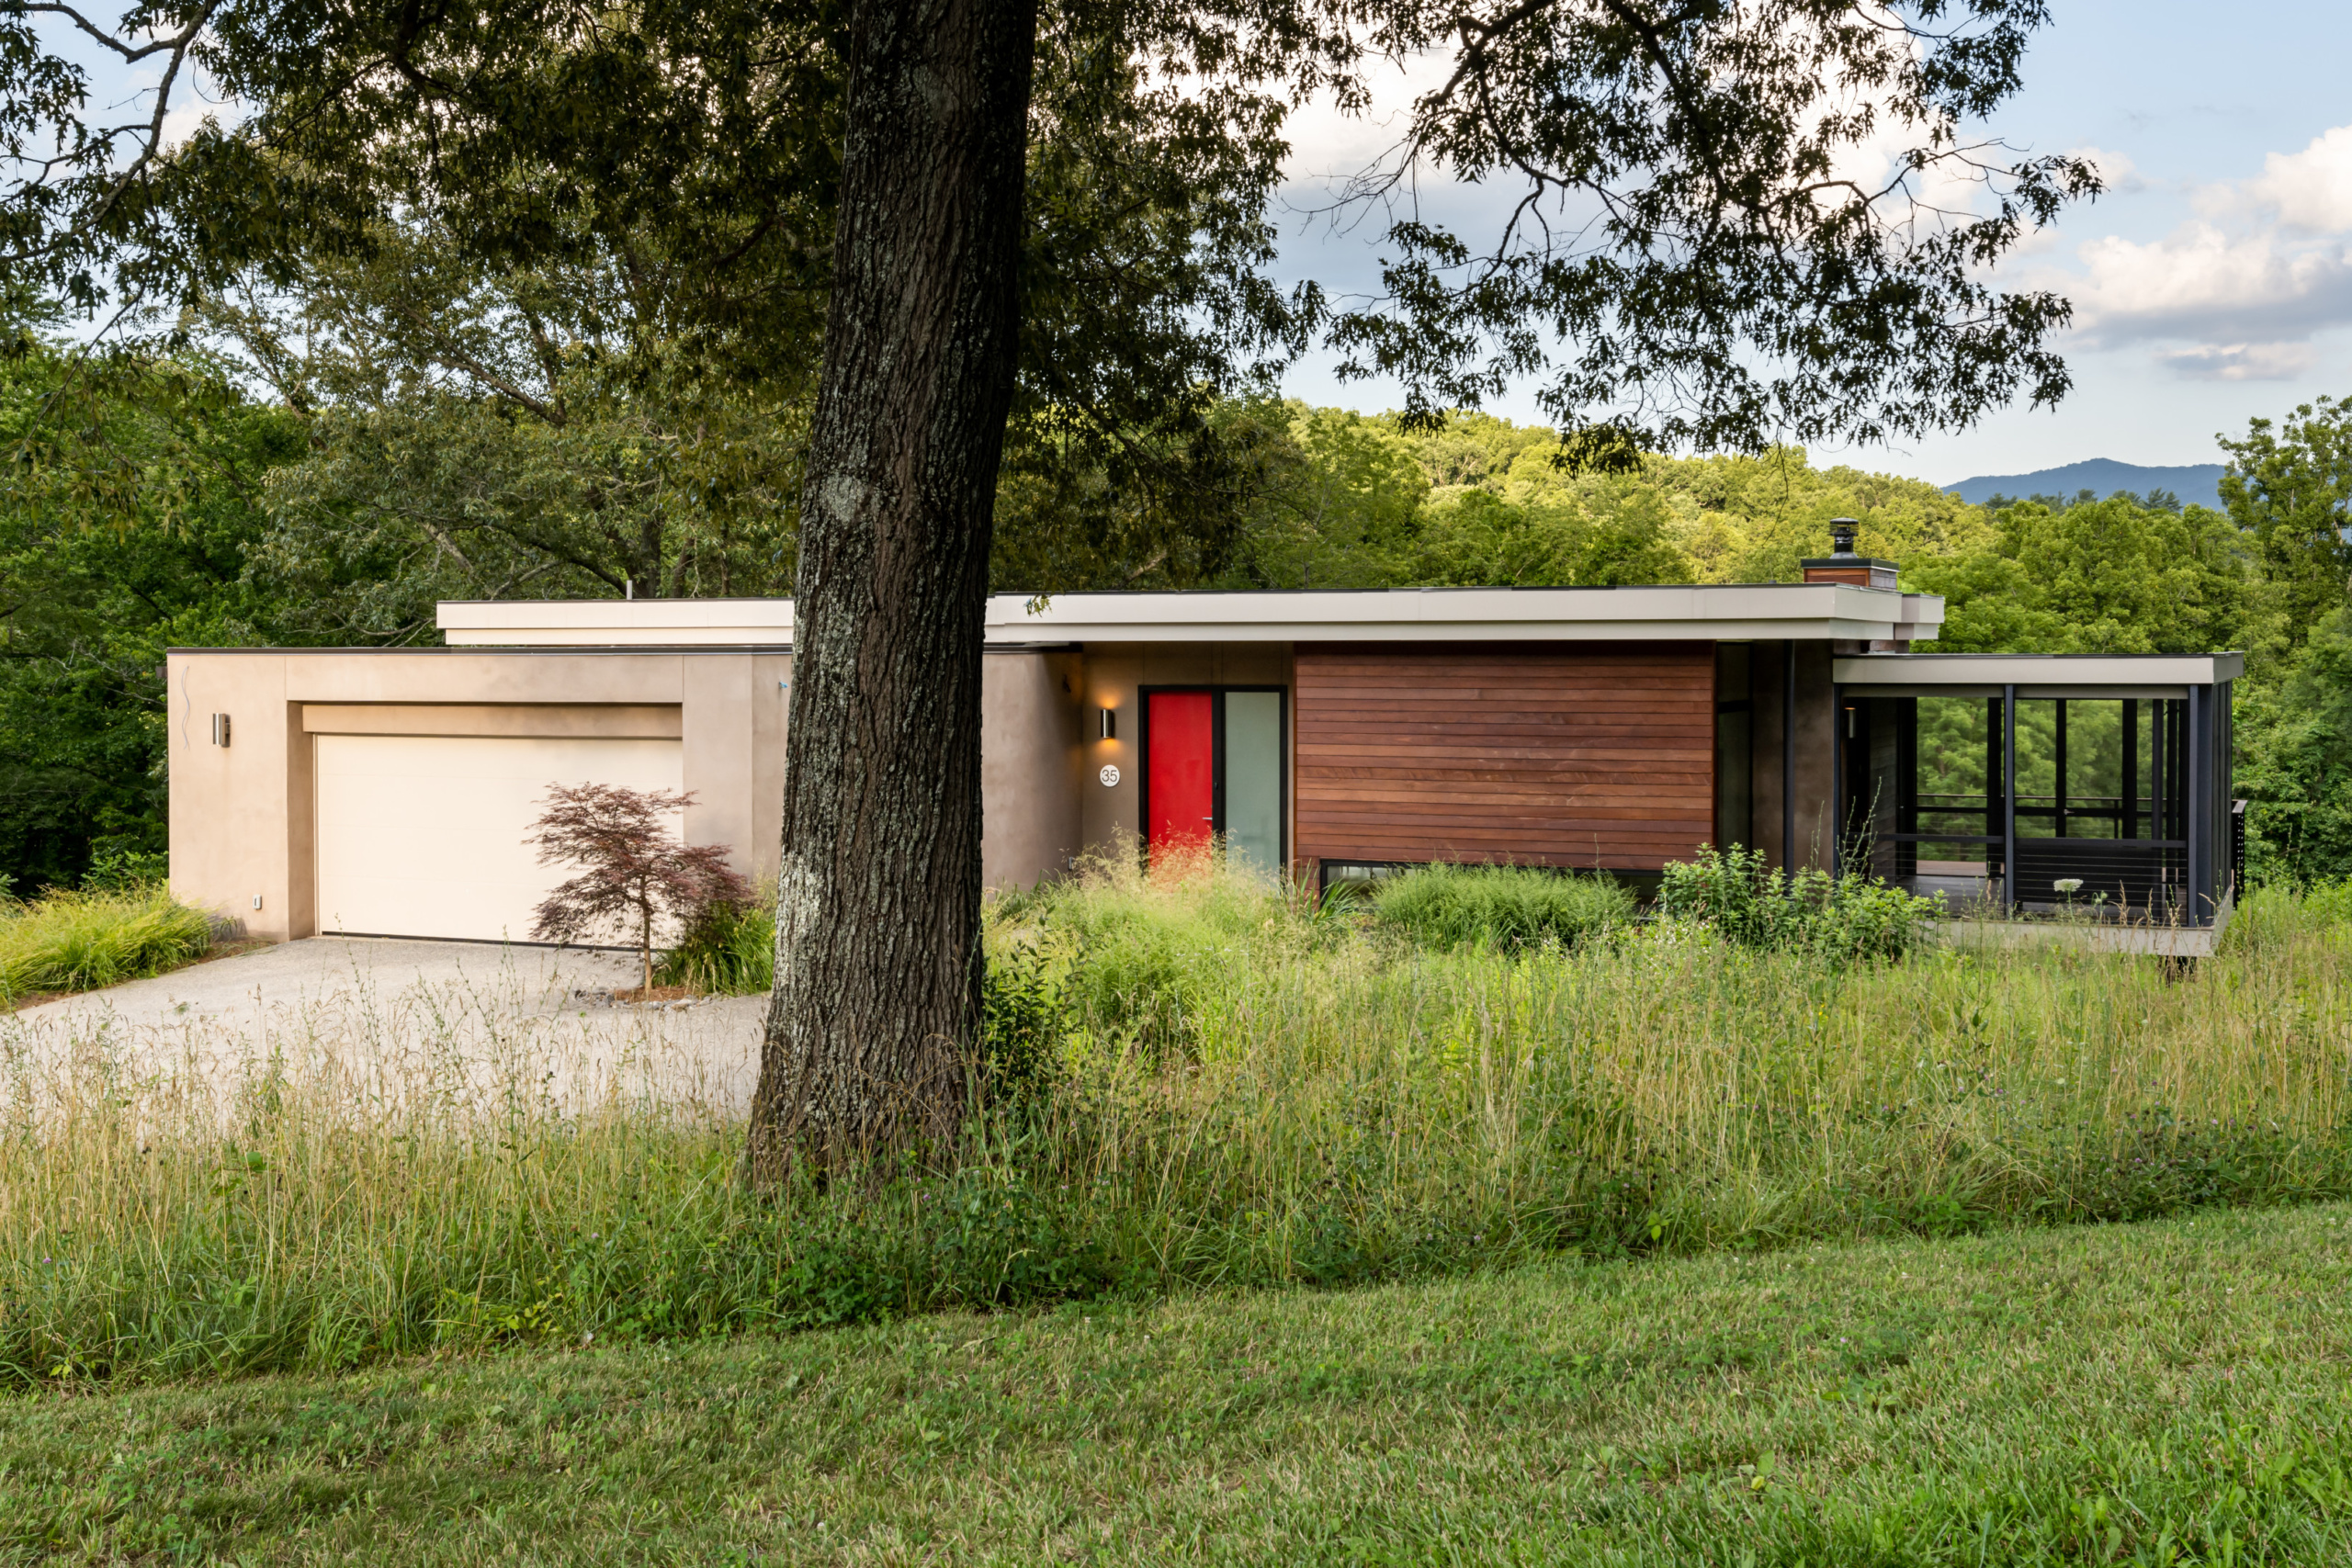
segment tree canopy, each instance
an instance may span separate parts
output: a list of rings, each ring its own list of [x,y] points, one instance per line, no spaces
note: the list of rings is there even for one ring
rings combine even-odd
[[[1192,450],[1182,388],[1237,389],[1250,368],[1323,333],[1352,372],[1398,377],[1413,419],[1530,380],[1586,456],[1904,435],[1965,422],[2015,396],[2053,400],[2068,382],[2048,339],[2068,318],[2062,298],[1990,283],[1988,268],[2098,177],[2081,158],[2016,153],[1984,127],[2016,86],[2042,0],[1921,0],[1885,9],[1838,0],[1770,0],[1755,6],[1489,3],[1466,9],[1410,0],[1093,0],[1043,14],[1024,261],[1023,409],[1079,410],[1117,463],[1136,432],[1175,416]],[[12,273],[95,311],[123,300],[168,301],[254,267],[282,287],[307,256],[374,254],[393,217],[429,224],[456,253],[495,272],[595,265],[662,297],[664,341],[727,371],[788,384],[814,371],[839,178],[848,5],[482,0],[381,13],[301,0],[187,0],[124,22],[48,5],[0,20],[10,181],[0,188],[0,253]],[[1310,100],[1362,108],[1382,67],[1435,51],[1454,69],[1413,105],[1393,153],[1334,191],[1384,251],[1380,295],[1345,302],[1273,288],[1267,214],[1290,110]],[[60,25],[158,72],[151,115],[118,125],[96,111]],[[1408,188],[1432,174],[1518,193],[1494,232],[1456,231],[1414,209]],[[198,70],[251,112],[170,145],[163,124]]]

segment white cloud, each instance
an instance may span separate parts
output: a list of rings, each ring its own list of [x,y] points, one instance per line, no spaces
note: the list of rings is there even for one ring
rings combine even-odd
[[[2211,345],[2293,342],[2352,317],[2352,255],[2342,246],[2296,244],[2274,231],[2235,234],[2207,221],[2185,225],[2162,240],[2143,243],[2110,235],[2078,247],[2086,276],[2072,290],[2078,326],[2098,347],[2147,340],[2185,339]]]
[[[2287,380],[2305,375],[2316,365],[2317,354],[2313,344],[2305,342],[2204,345],[2161,354],[2162,362],[2180,374],[2198,379],[2227,381]]]
[[[2231,381],[2290,378],[2307,373],[2316,361],[2313,335],[2352,321],[2352,125],[2327,131],[2297,154],[2268,154],[2261,175],[2197,191],[2194,202],[2203,216],[2154,241],[2138,242],[2109,234],[2076,247],[2081,271],[2059,284],[2076,304],[2076,325],[2086,346],[2106,349],[2142,342],[2160,345],[2158,362],[2185,376]],[[2109,176],[2110,186],[2138,177],[2128,158],[2098,149],[2083,149]]]
[[[2297,154],[2268,153],[2263,174],[2241,186],[2244,198],[2277,213],[2278,220],[2288,227],[2311,233],[2332,234],[2352,231],[2352,125],[2328,130]]]

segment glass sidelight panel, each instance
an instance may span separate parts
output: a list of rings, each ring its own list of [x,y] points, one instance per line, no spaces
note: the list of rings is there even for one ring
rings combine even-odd
[[[1223,826],[1229,855],[1268,873],[1279,872],[1283,860],[1283,701],[1281,693],[1232,691],[1223,694],[1224,777]]]

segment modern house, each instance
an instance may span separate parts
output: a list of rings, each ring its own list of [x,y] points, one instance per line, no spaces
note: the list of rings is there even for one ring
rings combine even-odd
[[[2078,902],[2206,929],[2224,916],[2233,883],[2229,712],[2240,656],[2079,658],[1911,654],[1941,624],[1941,600],[1898,591],[1892,565],[1843,552],[1806,563],[1802,583],[1647,587],[1001,595],[988,604],[984,694],[984,877],[999,887],[1064,874],[1079,855],[1131,840],[1151,847],[1221,835],[1230,852],[1325,886],[1425,862],[1509,863],[1649,875],[1706,843],[1755,845],[1776,864],[1834,866],[1853,856],[1906,886],[2031,908]],[[333,932],[526,941],[532,908],[560,874],[537,863],[523,838],[549,784],[592,781],[694,791],[682,828],[689,842],[725,843],[755,878],[776,866],[793,622],[787,599],[444,604],[440,649],[181,649],[169,658],[172,883],[180,895],[277,939]]]

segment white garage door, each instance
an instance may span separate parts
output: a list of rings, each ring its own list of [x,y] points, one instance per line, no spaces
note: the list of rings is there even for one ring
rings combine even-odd
[[[676,739],[320,735],[315,737],[318,922],[322,932],[530,941],[534,909],[550,888],[574,872],[537,863],[537,852],[524,843],[549,784],[597,783],[642,789],[682,789],[682,746]]]

